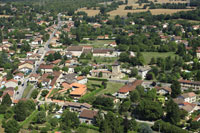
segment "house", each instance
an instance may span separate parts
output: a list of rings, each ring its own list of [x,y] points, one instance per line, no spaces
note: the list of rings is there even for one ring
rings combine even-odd
[[[31,74],[29,77],[29,82],[33,83],[37,83],[40,77],[40,75],[38,74]]]
[[[118,44],[114,41],[110,43],[109,46],[114,47],[118,46],[116,45]]]
[[[28,59],[32,61],[36,61],[40,60],[41,56],[40,54],[36,53],[37,54],[33,54],[29,56],[28,55]]]
[[[43,42],[42,38],[37,38],[33,41],[32,42],[31,44],[34,45],[39,45],[43,44]]]
[[[115,57],[118,55],[114,55],[113,52],[115,50],[111,49],[107,49],[99,48],[94,48],[93,51],[93,56],[104,57]]]
[[[17,80],[19,83],[19,81],[23,81],[24,79],[24,74],[22,73],[18,73],[14,75],[14,80]]]
[[[142,79],[145,79],[147,74],[151,69],[150,67],[146,66],[142,67],[138,67],[138,75],[142,77]]]
[[[33,69],[34,68],[34,64],[33,61],[26,61],[24,62],[20,64],[19,63],[18,69],[19,71],[25,73],[26,74],[30,73]]]
[[[42,73],[53,73],[53,67],[55,66],[51,65],[48,65],[42,64],[38,67],[41,69]]]
[[[66,52],[65,55],[67,58],[72,58],[72,52]]]
[[[81,110],[88,109],[89,109],[93,106],[87,103],[83,103],[71,102],[66,102],[64,106],[63,105],[64,110],[65,108],[69,108],[70,111],[74,112],[78,112],[79,113],[83,111]]]
[[[158,94],[163,95],[171,95],[171,91],[172,92],[171,88],[166,86],[167,87],[163,87],[157,86],[155,87],[156,89]]]
[[[79,76],[77,77],[76,78],[77,82],[81,84],[86,84],[88,80],[87,81],[87,77],[83,76]]]
[[[51,82],[51,78],[48,77],[49,75],[50,74],[46,73],[45,74],[44,73],[38,81],[39,84],[40,82],[42,86],[45,87],[49,88],[50,82]]]
[[[52,60],[51,64],[56,65],[60,64],[61,60],[62,59],[58,59],[53,61]]]
[[[181,98],[184,100],[184,102],[193,103],[197,101],[197,97],[195,93],[193,92],[187,92],[189,93],[185,93],[178,97]]]
[[[87,90],[87,86],[83,84],[77,83],[73,83],[69,86],[71,86],[72,90],[70,93],[70,97],[71,96],[76,99],[80,98],[81,97],[85,94],[86,94]]]
[[[196,81],[194,81],[179,79],[181,80],[178,80],[181,86],[181,88],[185,89],[183,88],[187,89],[192,88],[194,92],[195,91],[196,91],[200,90],[200,82]]]
[[[141,85],[143,82],[143,80],[136,80],[131,83],[129,83],[121,87],[117,93],[117,95],[116,96],[120,98],[126,98],[129,94],[131,91],[135,90],[137,86]]]
[[[73,56],[81,57],[79,56],[81,55],[83,51],[83,47],[81,46],[70,46],[67,48],[67,52],[71,52]]]
[[[18,81],[13,79],[10,80],[9,80],[5,83],[5,87],[8,88],[10,87],[15,88],[18,86]]]
[[[196,122],[200,121],[200,114],[196,117],[195,117],[193,121],[198,121]]]
[[[196,50],[196,55],[199,60],[200,58],[200,50]]]
[[[3,97],[7,94],[9,94],[9,95],[12,101],[13,99],[13,98],[15,91],[13,87],[9,87],[4,90],[2,95],[0,99],[2,102]]]
[[[184,105],[180,108],[188,112],[189,115],[193,113],[195,111],[199,109],[199,107],[195,104],[184,102]]]
[[[99,113],[97,111],[85,109],[80,113],[79,118],[80,122],[83,123],[90,124],[94,124],[95,122],[95,116]]]

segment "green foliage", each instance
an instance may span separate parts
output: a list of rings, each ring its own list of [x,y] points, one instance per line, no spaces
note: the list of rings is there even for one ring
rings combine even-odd
[[[167,122],[161,121],[163,120],[159,120],[155,122],[153,128],[152,126],[153,130],[159,131],[160,129],[161,132],[170,133],[188,133],[188,131],[180,128]]]
[[[33,92],[31,94],[31,98],[36,99],[38,94],[39,94],[39,91],[37,89],[33,90]]]
[[[141,100],[139,104],[134,111],[134,112],[136,115],[137,116],[141,119],[148,120],[156,120],[162,118],[163,114],[163,110],[161,106],[158,102],[154,101],[152,101],[144,99],[145,100]]]
[[[47,90],[43,90],[41,94],[42,97],[46,97],[46,95],[50,92]]]
[[[152,129],[149,127],[149,125],[142,123],[141,125],[140,123],[139,129],[139,133],[153,133]]]
[[[17,121],[13,119],[12,119],[8,121],[5,126],[5,132],[8,133],[18,133],[20,129],[19,125]]]
[[[136,90],[132,91],[131,90],[130,96],[130,100],[133,102],[138,102],[140,98],[140,95],[138,91]]]
[[[32,100],[28,100],[24,101],[20,100],[16,105],[14,108],[15,118],[17,121],[22,121],[26,119],[35,109],[35,104]]]
[[[65,111],[64,111],[61,117],[61,125],[60,125],[63,130],[68,130],[72,128],[73,128],[73,129],[78,127],[80,123],[78,118],[76,114],[73,112],[69,112],[71,111],[67,110]]]
[[[171,86],[172,92],[171,96],[174,98],[175,98],[179,95],[181,94],[181,86],[179,82],[177,81],[173,81],[172,85]]]
[[[44,111],[39,111],[36,116],[35,118],[35,122],[39,124],[44,124],[42,123],[46,122],[46,112]]]
[[[108,97],[105,97],[99,96],[97,97],[96,98],[94,102],[93,101],[93,106],[99,108],[101,108],[107,110],[112,109],[114,105],[113,101],[114,100]]]
[[[10,106],[12,103],[12,101],[9,94],[8,93],[3,97],[1,105]]]

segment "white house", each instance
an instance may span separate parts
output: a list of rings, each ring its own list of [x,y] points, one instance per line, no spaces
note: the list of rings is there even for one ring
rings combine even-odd
[[[17,81],[13,79],[10,79],[12,80],[8,80],[5,84],[6,89],[7,88],[11,87],[16,88],[18,85],[18,81]]]
[[[178,97],[181,98],[184,100],[184,102],[193,103],[197,101],[197,98],[195,93],[193,92],[188,92],[190,93],[185,93]]]
[[[24,79],[24,74],[22,73],[16,73],[18,74],[14,75],[14,80],[17,80],[19,83],[19,81],[23,81]]]

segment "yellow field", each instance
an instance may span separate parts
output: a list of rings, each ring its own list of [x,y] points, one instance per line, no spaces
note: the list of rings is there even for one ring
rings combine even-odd
[[[98,14],[99,14],[100,10],[95,10],[89,9],[89,10],[85,8],[80,8],[82,9],[78,9],[78,11],[83,11],[87,13],[89,17],[90,16],[94,16]]]
[[[166,14],[171,14],[182,11],[186,11],[195,10],[193,9],[144,9],[128,10],[124,10],[124,9],[126,5],[122,5],[116,10],[112,11],[108,13],[110,16],[112,18],[117,15],[124,16],[126,16],[128,12],[133,13],[143,12],[150,11],[153,15]]]
[[[157,0],[157,2],[154,1],[156,0],[148,0],[151,1],[154,3],[161,3],[159,4],[168,3],[187,3],[187,0]]]
[[[13,16],[7,15],[0,15],[0,18],[8,18]]]

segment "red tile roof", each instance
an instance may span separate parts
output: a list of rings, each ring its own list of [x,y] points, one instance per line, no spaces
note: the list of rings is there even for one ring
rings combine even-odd
[[[135,80],[135,81],[129,84],[125,85],[124,86],[120,88],[118,92],[121,93],[125,93],[135,90],[133,89],[137,89],[135,88],[143,83],[143,80]]]
[[[97,111],[84,109],[82,112],[81,112],[79,117],[92,119],[96,116],[98,112]]]

